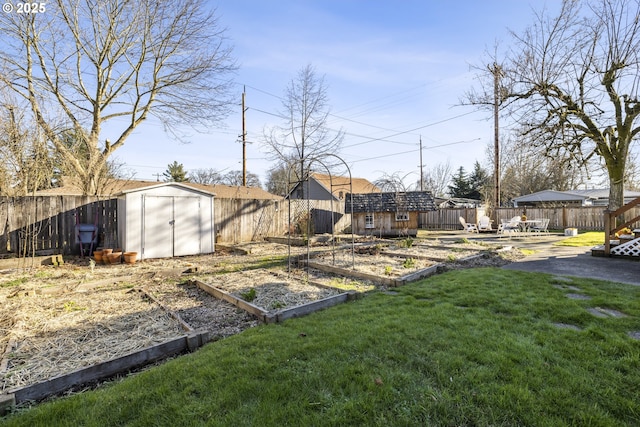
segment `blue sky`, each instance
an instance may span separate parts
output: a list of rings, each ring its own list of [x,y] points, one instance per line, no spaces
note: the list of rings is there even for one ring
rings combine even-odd
[[[510,41],[508,30],[519,32],[532,22],[533,11],[546,7],[556,12],[561,0],[386,0],[221,0],[210,4],[217,8],[221,25],[226,27],[239,67],[235,80],[238,105],[220,129],[211,129],[207,134],[193,134],[190,144],[181,144],[164,135],[160,124],[151,120],[141,126],[115,155],[139,179],[153,179],[175,160],[184,165],[185,169],[212,168],[225,172],[242,168],[242,146],[238,141],[241,134],[241,91],[246,87],[248,146],[248,170],[259,175],[263,183],[271,164],[260,141],[263,127],[284,124],[276,115],[282,108],[282,96],[287,85],[299,70],[310,64],[325,78],[332,115],[328,127],[346,131],[341,155],[355,176],[375,180],[386,174],[399,174],[411,183],[419,179],[419,139],[423,141],[423,163],[425,170],[448,161],[454,170],[462,166],[469,172],[476,160],[485,165],[487,146],[493,142],[493,123],[489,114],[457,105],[464,93],[475,84],[470,64],[480,64],[485,50],[492,50],[496,40],[506,47]]]

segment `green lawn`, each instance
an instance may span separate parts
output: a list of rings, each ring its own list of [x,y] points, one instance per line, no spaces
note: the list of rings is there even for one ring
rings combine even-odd
[[[568,238],[556,243],[556,245],[563,246],[586,247],[591,247],[604,244],[604,232],[586,232],[578,234],[577,236]]]
[[[326,426],[635,426],[640,425],[640,342],[628,334],[640,330],[640,287],[583,279],[570,282],[548,275],[489,268],[452,271],[388,292],[373,292],[361,299],[281,324],[261,326],[206,346],[200,350],[99,389],[44,403],[2,419],[5,425],[42,426],[97,426],[120,425]],[[585,310],[591,307],[609,308],[625,313],[627,317],[596,317]],[[588,295],[591,300],[567,298],[568,293]],[[559,328],[559,324],[581,329]]]

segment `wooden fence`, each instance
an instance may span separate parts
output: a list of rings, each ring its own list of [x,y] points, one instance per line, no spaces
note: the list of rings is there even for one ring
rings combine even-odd
[[[603,231],[605,227],[604,220],[604,213],[605,207],[568,207],[546,208],[529,208],[498,208],[497,215],[487,212],[492,219],[509,219],[515,216],[521,216],[524,212],[529,219],[541,219],[546,218],[550,220],[548,229],[562,230],[566,228],[575,228],[588,231]],[[485,210],[481,208],[449,208],[420,214],[420,227],[432,230],[456,230],[463,229],[458,218],[463,217],[467,222],[476,223],[479,217],[485,214]],[[640,215],[640,206],[627,212],[626,217],[633,218]],[[640,227],[640,222],[633,226]]]
[[[40,254],[78,254],[79,250],[75,234],[75,225],[81,223],[98,225],[100,246],[118,246],[117,221],[117,199],[103,199],[85,196],[37,196],[17,198],[0,197],[0,255],[10,253],[23,255]],[[216,241],[220,243],[238,243],[261,240],[268,236],[283,236],[310,212],[313,220],[313,230],[316,234],[329,233],[333,230],[338,233],[350,226],[351,216],[345,212],[343,203],[320,200],[291,200],[291,209],[288,200],[266,200],[214,198]],[[532,219],[550,218],[549,228],[559,230],[570,227],[582,230],[604,230],[604,207],[561,208],[527,208],[526,215]],[[474,222],[486,212],[480,208],[450,208],[419,214],[419,227],[431,230],[461,230],[459,217],[463,217],[468,222]],[[499,208],[497,218],[506,219],[523,213],[522,208]],[[625,214],[631,219],[640,215],[640,207],[635,207]],[[640,227],[640,223],[632,226]],[[495,220],[496,215],[490,214]]]
[[[13,253],[25,256],[33,254],[69,254],[79,250],[75,237],[75,226],[79,223],[97,224],[100,234],[100,239],[107,244],[115,244],[117,240],[117,201],[113,199],[101,200],[95,197],[75,196],[38,196],[16,198],[4,197],[0,198],[0,254]]]
[[[75,230],[76,224],[97,224],[99,232],[98,246],[119,247],[117,227],[117,198],[105,199],[86,196],[36,196],[18,198],[0,197],[0,255],[9,253],[22,255],[79,254],[79,246],[76,241]],[[330,233],[332,221],[337,232],[350,225],[350,216],[341,212],[344,208],[343,204],[320,200],[304,201],[293,201],[291,212],[291,227],[290,220],[289,200],[228,199],[214,198],[214,221],[217,243],[238,243],[261,240],[268,236],[283,236],[290,228],[295,230],[295,224],[311,209],[315,233]],[[331,215],[331,208],[337,210]]]

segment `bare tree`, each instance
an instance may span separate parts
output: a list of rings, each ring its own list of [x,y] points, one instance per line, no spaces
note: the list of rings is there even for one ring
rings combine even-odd
[[[223,176],[222,181],[223,184],[234,186],[243,186],[243,170],[237,170],[228,172]],[[246,187],[254,187],[261,188],[261,184],[258,175],[253,173],[247,172],[246,177]]]
[[[582,1],[564,0],[558,17],[549,17],[543,12],[536,15],[535,24],[519,35],[514,34],[515,44],[503,70],[509,82],[512,116],[524,130],[530,141],[553,158],[585,164],[595,157],[603,159],[608,175],[610,190],[610,209],[616,209],[623,204],[624,175],[630,147],[640,130],[637,118],[640,114],[639,90],[640,86],[640,62],[638,56],[640,49],[640,3],[635,0],[588,0]]]
[[[513,133],[507,137],[503,139],[501,163],[501,200],[510,201],[515,197],[540,191],[547,190],[565,191],[575,189],[586,181],[586,169],[565,162],[561,159],[546,156],[541,148],[532,144],[527,140]],[[493,157],[487,146],[487,157],[493,162]]]
[[[111,154],[119,148],[139,125],[150,116],[159,117],[172,136],[181,137],[181,125],[187,124],[194,127],[214,125],[228,113],[229,74],[236,68],[230,56],[231,52],[215,14],[203,0],[163,1],[147,0],[106,0],[98,2],[87,0],[57,0],[46,4],[46,12],[26,14],[8,13],[0,15],[0,30],[5,44],[0,54],[0,80],[29,104],[33,119],[58,152],[73,169],[87,194],[95,194],[98,190],[98,177]],[[86,158],[83,162],[60,138],[60,130],[70,127],[82,138]],[[103,134],[108,122],[108,136]]]
[[[448,160],[446,163],[437,163],[434,167],[427,169],[423,175],[423,180],[422,187],[424,191],[428,191],[435,197],[445,197],[451,178],[453,174],[451,165]],[[419,179],[416,185],[417,190],[421,188]]]
[[[56,160],[50,148],[37,129],[27,123],[24,116],[24,110],[14,103],[5,101],[0,116],[0,194],[15,196],[24,196],[39,190],[53,187],[56,171]]]
[[[293,184],[289,182],[290,178],[296,175],[290,173],[290,168],[287,167],[288,163],[280,162],[278,165],[270,169],[267,174],[266,189],[270,193],[282,196],[286,196],[293,188]]]
[[[208,185],[220,184],[223,182],[223,178],[222,174],[218,171],[212,168],[206,169],[196,169],[188,172],[188,178],[189,182]]]
[[[295,162],[298,166],[294,169],[297,180],[304,180],[308,174],[310,165],[313,159],[318,159],[329,154],[335,154],[339,151],[344,135],[342,131],[334,131],[328,128],[327,123],[330,112],[327,95],[327,87],[324,81],[324,77],[318,77],[312,65],[306,65],[289,84],[286,90],[283,102],[284,111],[282,116],[286,118],[286,126],[265,129],[264,140],[274,159],[287,163]],[[325,162],[329,167],[333,162],[329,160]]]

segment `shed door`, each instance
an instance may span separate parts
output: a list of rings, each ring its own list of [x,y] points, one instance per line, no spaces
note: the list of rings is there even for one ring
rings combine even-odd
[[[142,258],[160,258],[173,256],[173,230],[172,226],[173,218],[173,197],[157,197],[144,195],[143,200],[143,211],[142,232],[143,236],[142,243],[143,251]]]
[[[157,258],[192,255],[200,253],[201,232],[200,215],[200,202],[198,197],[160,196],[151,196],[145,195],[143,205],[143,258]]]
[[[196,197],[174,197],[174,247],[173,245],[174,256],[179,256],[192,255],[201,253],[201,247],[200,198]]]

